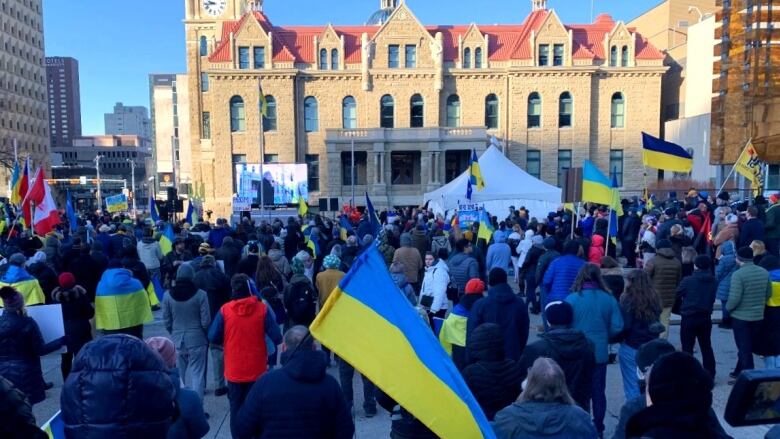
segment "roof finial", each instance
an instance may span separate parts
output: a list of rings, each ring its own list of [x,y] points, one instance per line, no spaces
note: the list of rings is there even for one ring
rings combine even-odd
[[[542,10],[546,10],[547,8],[547,0],[532,0],[532,11]]]

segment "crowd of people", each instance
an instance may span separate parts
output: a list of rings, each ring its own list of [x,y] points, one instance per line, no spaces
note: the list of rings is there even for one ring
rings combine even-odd
[[[499,437],[604,437],[607,406],[606,381],[608,364],[618,363],[625,400],[614,437],[728,437],[711,407],[716,365],[711,339],[715,304],[722,309],[721,327],[732,329],[738,356],[729,380],[754,367],[754,354],[762,356],[764,368],[780,368],[780,340],[761,335],[780,331],[780,196],[758,197],[750,203],[731,203],[726,192],[714,197],[692,190],[680,201],[674,195],[652,207],[635,198],[624,200],[616,236],[609,236],[609,213],[603,206],[585,205],[576,212],[562,208],[543,217],[512,206],[505,218],[493,217],[487,242],[478,223],[462,224],[419,208],[380,213],[378,229],[365,212],[352,211],[335,220],[317,215],[258,221],[243,217],[232,225],[225,219],[195,224],[154,222],[148,219],[88,214],[44,237],[15,232],[0,241],[0,299],[0,404],[2,437],[38,437],[30,406],[44,401],[47,388],[39,357],[66,345],[61,358],[61,409],[67,437],[139,437],[198,438],[210,430],[202,400],[208,388],[218,397],[227,395],[232,437],[349,438],[355,433],[354,367],[314,341],[307,329],[361,252],[377,247],[398,290],[420,314],[449,355]],[[391,438],[436,438],[427,426],[363,376],[362,415],[375,417],[378,405],[392,414]],[[66,337],[46,343],[25,307],[61,304]],[[157,309],[168,336],[144,338],[144,328]],[[670,314],[681,315],[680,340],[669,340]],[[529,314],[541,314],[542,325],[532,329]],[[701,362],[693,356],[697,344]]]

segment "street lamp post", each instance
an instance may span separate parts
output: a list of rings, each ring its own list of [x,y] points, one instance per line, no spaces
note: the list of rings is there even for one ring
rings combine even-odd
[[[100,170],[100,166],[99,164],[102,157],[99,153],[94,159],[95,163],[97,183],[97,193],[98,209],[102,214],[102,194],[101,187]]]
[[[131,183],[132,205],[132,210],[134,218],[137,214],[136,209],[136,204],[135,181],[135,163],[133,159],[125,159],[130,163],[131,169]]]

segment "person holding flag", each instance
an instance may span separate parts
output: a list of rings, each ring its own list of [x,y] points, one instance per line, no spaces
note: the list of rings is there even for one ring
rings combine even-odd
[[[97,288],[95,302],[95,321],[96,329],[106,334],[124,333],[143,339],[143,325],[153,320],[149,296],[141,282],[135,278],[130,270],[123,268],[117,263],[110,262],[109,267],[103,274]]]

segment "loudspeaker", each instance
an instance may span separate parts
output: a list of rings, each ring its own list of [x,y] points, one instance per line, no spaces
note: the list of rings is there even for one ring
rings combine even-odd
[[[328,211],[328,199],[326,198],[320,198],[319,201],[319,210],[320,212],[324,212]]]
[[[174,201],[175,211],[178,213],[183,213],[184,211],[183,204],[183,200],[181,199],[175,199]]]
[[[168,187],[170,188],[167,188],[167,199],[169,202],[173,200],[176,200],[178,197],[177,189],[172,187]]]
[[[338,212],[340,210],[339,207],[339,199],[337,198],[330,198],[329,201],[330,207],[330,211]]]

